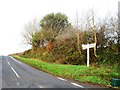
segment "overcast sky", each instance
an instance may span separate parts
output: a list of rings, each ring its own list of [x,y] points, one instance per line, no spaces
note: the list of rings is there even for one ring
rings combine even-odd
[[[78,12],[78,14],[81,12],[83,12],[93,8],[94,9],[97,11],[97,15],[102,16],[104,16],[108,14],[109,13],[116,13],[118,9],[118,1],[120,0],[0,0],[0,55],[7,55],[11,53],[20,52],[25,50],[29,48],[29,47],[22,44],[22,36],[21,34],[24,30],[24,25],[36,18],[36,19],[40,19],[45,16],[45,15],[53,12],[54,13],[61,12],[67,15],[70,21],[74,20],[76,12]]]

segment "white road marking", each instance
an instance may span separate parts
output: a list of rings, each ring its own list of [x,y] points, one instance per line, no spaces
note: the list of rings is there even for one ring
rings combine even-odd
[[[67,81],[68,80],[58,77],[57,76],[58,79],[63,81]]]
[[[9,65],[10,65],[9,61],[8,64]]]
[[[19,63],[20,64],[22,63],[14,59],[13,60]]]
[[[40,86],[37,87],[41,88],[45,88],[46,87]]]
[[[12,59],[20,64],[22,63],[18,61],[12,57],[10,55],[10,59],[11,57]]]
[[[81,88],[85,88],[84,87],[80,85],[75,83],[71,83],[71,84]]]
[[[15,70],[11,67],[12,70],[19,79],[20,77]]]
[[[17,83],[18,87],[20,84],[18,81]]]
[[[6,56],[6,60],[8,63],[8,58]]]

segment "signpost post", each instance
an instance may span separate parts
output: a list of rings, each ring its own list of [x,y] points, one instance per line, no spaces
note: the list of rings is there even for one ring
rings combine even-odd
[[[96,43],[91,43],[93,44],[82,44],[82,46],[83,50],[87,49],[87,65],[89,68],[89,48],[94,48],[96,45]]]

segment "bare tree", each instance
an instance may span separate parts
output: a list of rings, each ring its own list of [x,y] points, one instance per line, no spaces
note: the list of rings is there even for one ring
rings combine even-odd
[[[118,15],[114,16],[116,15],[112,16],[111,14],[107,15],[110,17],[108,17],[104,20],[106,24],[105,25],[107,29],[105,32],[105,35],[107,39],[107,45],[111,45],[113,43],[114,44],[118,43],[118,35],[119,31],[118,26],[118,18],[116,16]]]
[[[34,20],[25,25],[24,31],[22,33],[25,45],[26,44],[28,44],[34,46],[32,39],[34,34],[38,31],[40,30],[39,24],[35,18]]]
[[[91,11],[87,12],[86,21],[86,28],[88,31],[92,31],[93,33],[93,40],[95,44],[94,51],[94,56],[97,57],[96,51],[97,37],[97,29],[95,19],[95,10],[91,9],[89,10]]]
[[[91,15],[92,19],[91,17],[92,23],[92,28],[94,35],[94,43],[95,41],[94,53],[95,57],[97,57],[96,50],[97,38],[96,32],[97,32],[95,24],[95,15],[93,10],[91,11]]]
[[[81,45],[81,41],[80,34],[79,23],[78,16],[78,12],[76,12],[76,19],[75,26],[77,38],[77,44],[78,50],[81,56],[82,52],[82,51],[81,48],[82,50]]]

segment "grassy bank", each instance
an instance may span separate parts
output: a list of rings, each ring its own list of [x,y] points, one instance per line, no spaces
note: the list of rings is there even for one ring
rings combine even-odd
[[[50,73],[54,75],[60,76],[65,78],[72,79],[82,82],[88,82],[101,85],[108,86],[110,85],[111,79],[111,78],[115,77],[119,77],[119,75],[116,70],[116,67],[98,67],[100,68],[96,67],[88,67],[80,65],[67,65],[57,64],[47,63],[39,60],[29,59],[17,56],[14,56],[16,59],[21,61],[27,64],[40,70],[42,70],[46,72]]]

